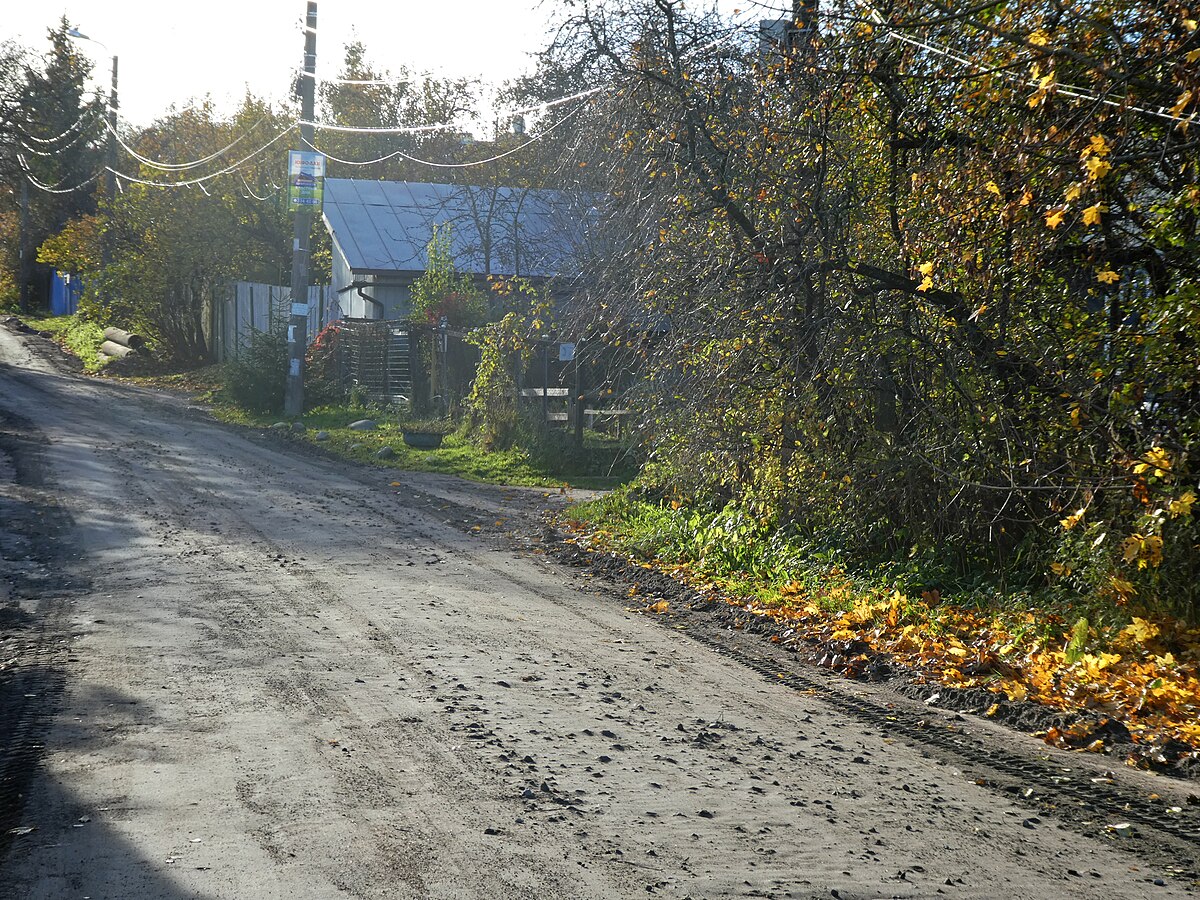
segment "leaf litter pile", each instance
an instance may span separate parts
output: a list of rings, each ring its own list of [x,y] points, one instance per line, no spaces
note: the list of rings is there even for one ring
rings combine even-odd
[[[944,706],[970,710],[1022,727],[1058,748],[1120,755],[1128,765],[1200,777],[1200,628],[1169,617],[1135,618],[1125,626],[1100,627],[1081,618],[1070,622],[1056,614],[971,609],[944,602],[935,590],[913,597],[895,590],[865,590],[834,566],[816,587],[795,582],[752,594],[731,590],[682,563],[649,562],[623,550],[613,533],[562,520],[563,540],[571,552],[594,558],[615,556],[634,571],[661,573],[680,587],[744,611],[769,626],[771,640],[850,677],[873,680],[906,676],[916,693]],[[643,589],[635,580],[629,595],[644,601],[649,612],[668,613],[672,598],[662,589]]]

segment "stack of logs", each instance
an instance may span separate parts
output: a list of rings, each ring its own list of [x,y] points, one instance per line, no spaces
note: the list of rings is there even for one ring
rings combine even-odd
[[[102,361],[111,362],[129,359],[130,364],[146,353],[145,340],[139,335],[114,327],[107,327],[104,332],[105,340],[99,348],[99,355]]]

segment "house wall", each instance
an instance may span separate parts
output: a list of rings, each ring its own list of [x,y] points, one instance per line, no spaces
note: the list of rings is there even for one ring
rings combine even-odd
[[[340,295],[340,305],[343,315],[352,318],[373,318],[396,319],[403,318],[409,314],[412,278],[388,278],[369,277],[359,277],[359,281],[369,283],[363,289],[368,296],[383,304],[382,316],[376,305],[367,303],[355,288],[351,288]]]
[[[351,318],[375,318],[379,316],[378,308],[366,302],[352,286],[356,281],[370,284],[363,289],[371,297],[384,305],[383,319],[398,319],[407,316],[410,310],[411,287],[417,273],[397,273],[393,276],[355,275],[335,239],[332,247],[331,274],[333,293],[339,300],[342,314]]]
[[[343,290],[350,285],[353,279],[349,265],[343,252],[336,241],[332,242],[331,263],[331,287],[335,295],[344,297]]]

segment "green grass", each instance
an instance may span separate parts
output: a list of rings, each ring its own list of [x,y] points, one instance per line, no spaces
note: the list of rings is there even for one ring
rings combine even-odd
[[[51,332],[54,340],[80,359],[87,372],[98,372],[106,364],[99,358],[99,348],[105,339],[103,326],[84,320],[77,315],[40,318],[24,318],[23,320],[29,327],[42,331]]]
[[[485,483],[557,488],[565,484],[586,489],[609,489],[622,484],[624,477],[570,476],[534,458],[525,450],[485,451],[458,434],[445,435],[441,449],[433,450],[416,450],[405,445],[394,415],[374,410],[344,406],[332,406],[311,410],[299,420],[306,425],[306,432],[300,437],[340,457],[390,469],[447,474]],[[213,412],[221,421],[263,429],[282,419],[278,416],[252,414],[228,404],[216,404]],[[351,422],[366,418],[373,419],[379,427],[372,431],[356,431],[348,427]],[[396,455],[392,459],[378,460],[374,454],[385,446],[391,447]],[[316,431],[327,431],[330,439],[320,442],[315,440]]]
[[[611,475],[579,475],[567,465],[554,465],[552,452],[544,460],[523,449],[487,452],[457,433],[447,434],[438,450],[418,450],[405,446],[395,414],[343,405],[316,408],[301,418],[307,429],[302,438],[337,456],[389,469],[429,472],[451,475],[485,483],[557,488],[566,484],[583,489],[606,490],[618,487],[632,477],[632,471],[621,471]],[[201,370],[129,379],[159,389],[189,391],[201,402],[212,402],[214,415],[224,422],[263,429],[280,420],[279,415],[250,413],[221,399],[221,373],[217,366]],[[74,316],[24,319],[30,327],[52,333],[56,341],[81,359],[86,370],[93,373],[104,367],[97,352],[104,339],[102,327]],[[585,433],[585,454],[612,457],[619,448],[604,435]],[[346,427],[353,421],[372,417],[380,426],[374,431],[355,431]],[[377,459],[374,454],[384,446],[390,446],[396,455],[390,459]],[[320,430],[328,431],[329,441],[317,442],[314,436]]]
[[[1125,626],[1138,610],[1114,605],[1110,598],[1068,592],[1053,584],[1015,589],[1004,584],[994,572],[981,572],[969,579],[952,580],[933,562],[920,559],[860,560],[829,542],[761,525],[733,506],[717,511],[697,510],[639,498],[635,487],[571,506],[567,517],[598,537],[610,548],[633,559],[665,566],[681,566],[700,579],[715,585],[731,596],[753,599],[767,606],[780,602],[781,594],[797,593],[829,612],[845,610],[855,598],[898,590],[917,598],[936,587],[941,608],[958,612],[974,611],[985,616],[1034,614],[1041,619],[1074,622],[1082,617],[1111,631]],[[927,613],[936,625],[938,608]],[[830,591],[831,584],[845,589]]]

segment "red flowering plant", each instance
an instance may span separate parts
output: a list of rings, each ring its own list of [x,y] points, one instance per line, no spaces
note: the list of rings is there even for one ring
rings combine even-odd
[[[306,353],[306,374],[307,388],[306,393],[310,401],[332,402],[340,397],[341,391],[338,349],[343,328],[340,322],[335,321],[328,324],[317,333]]]

